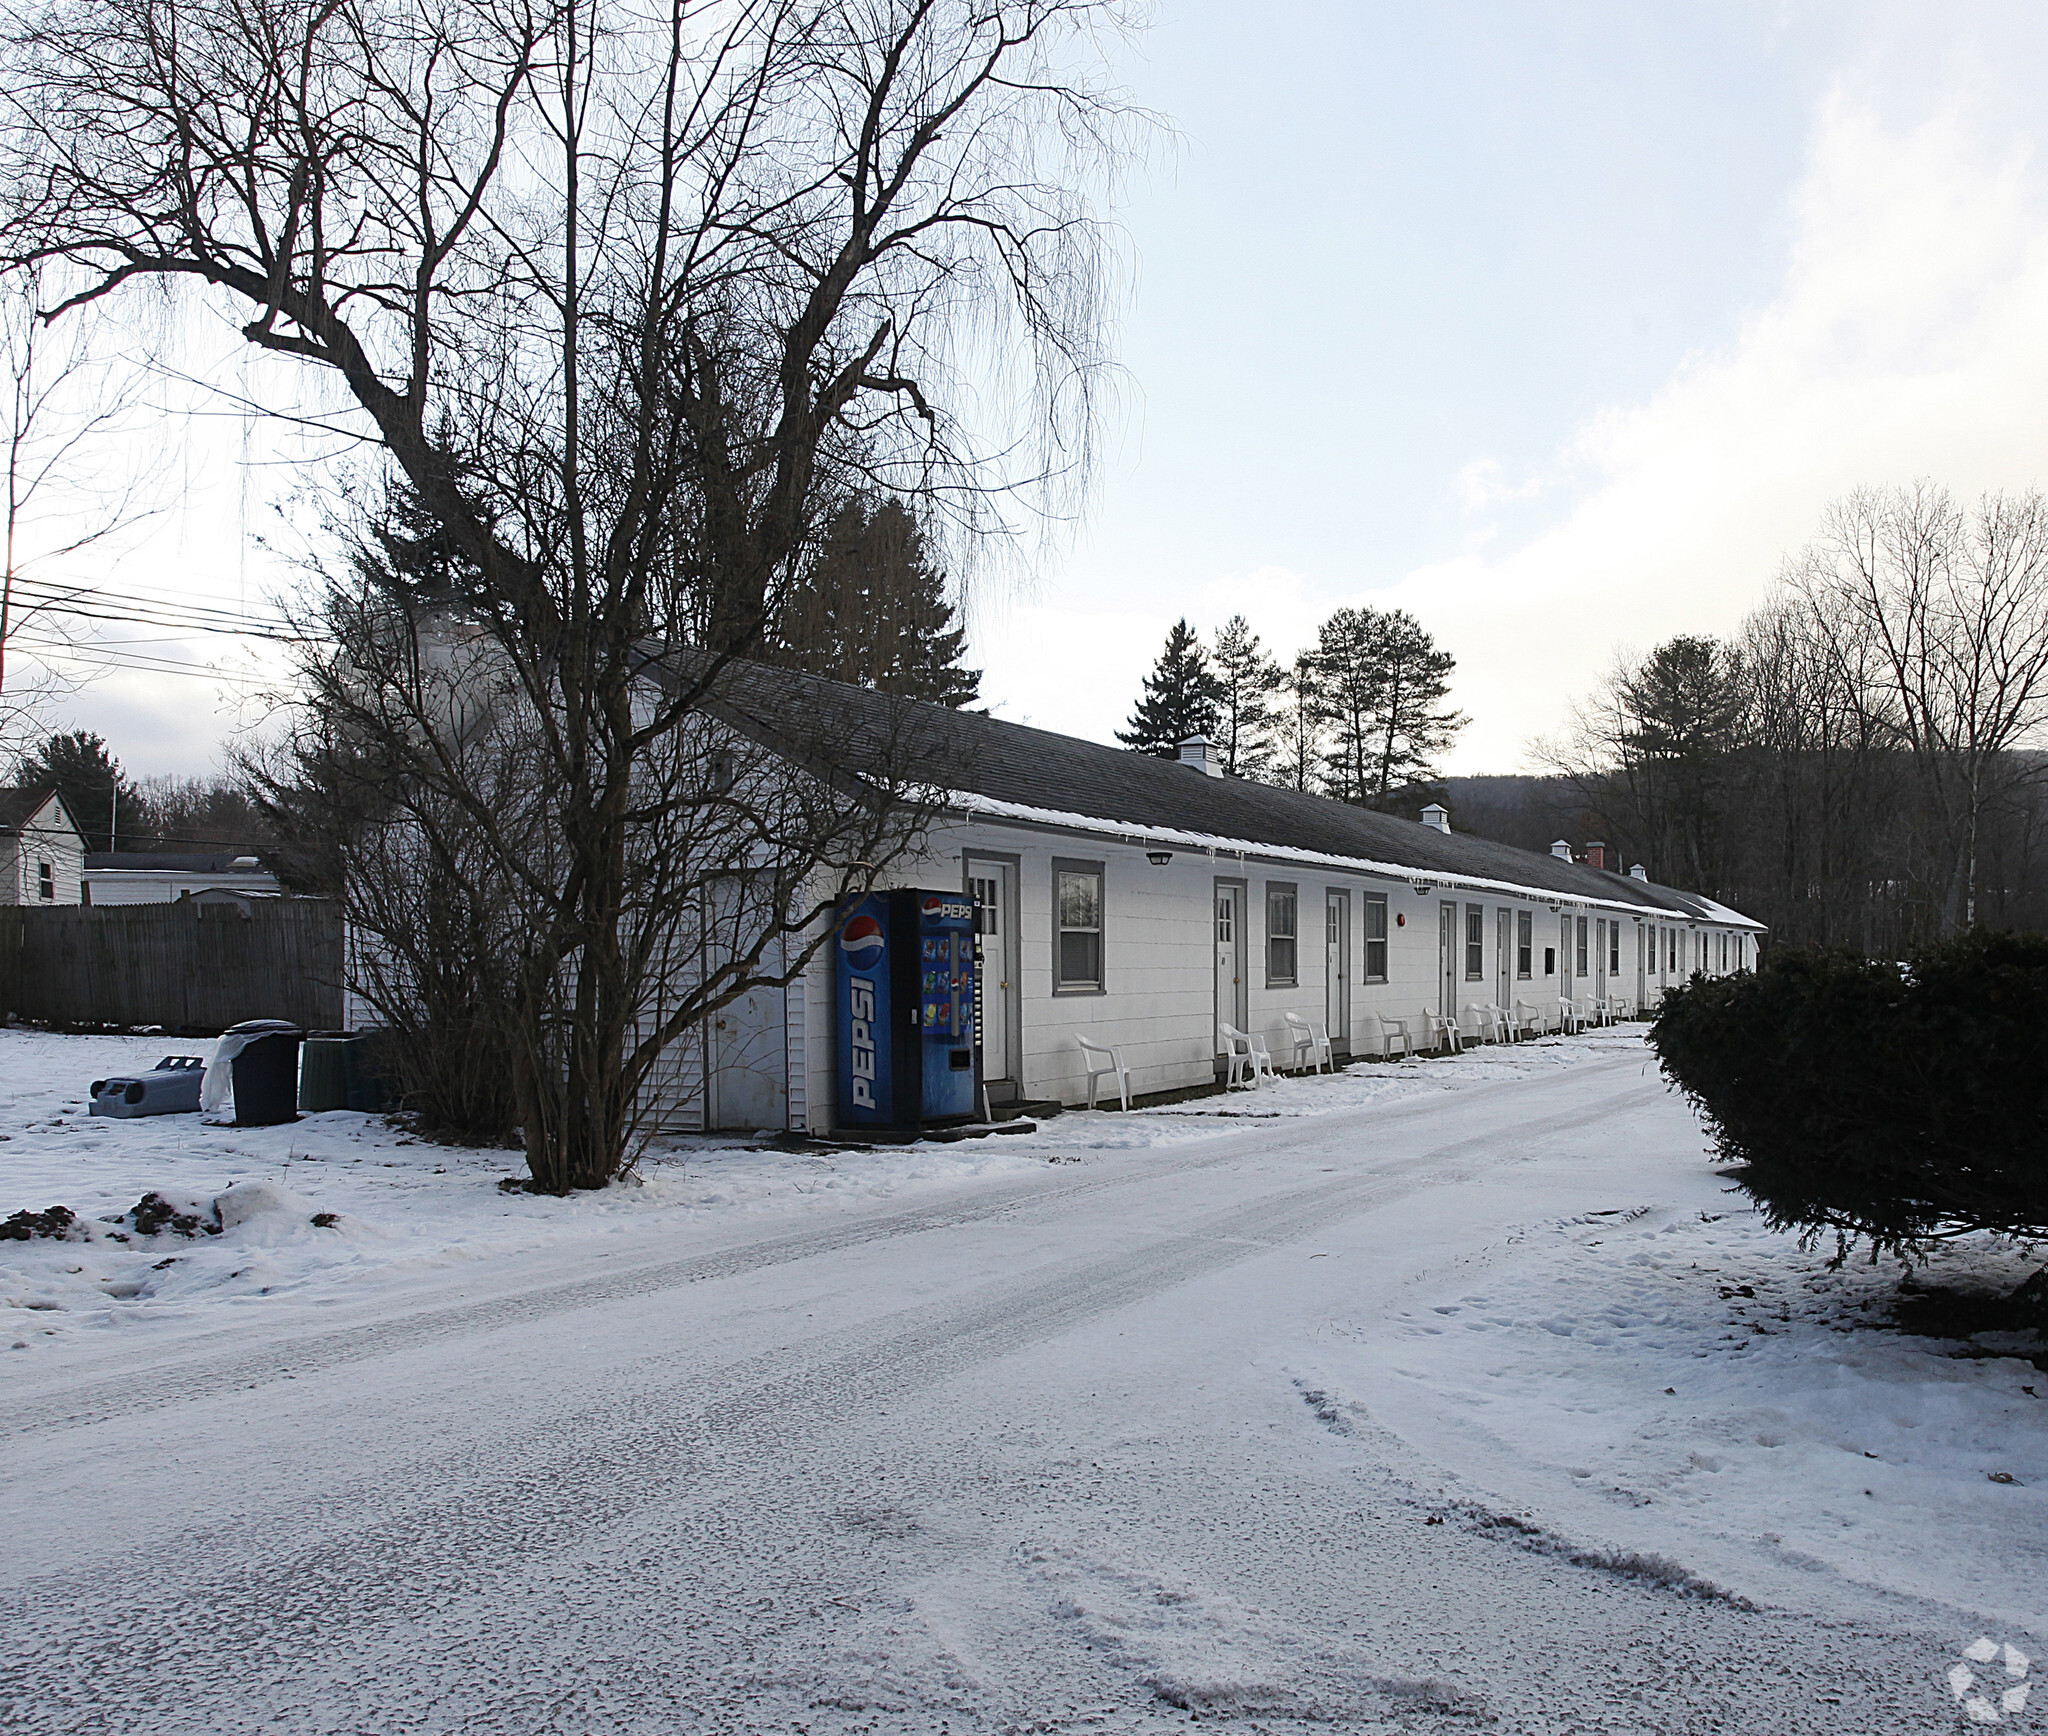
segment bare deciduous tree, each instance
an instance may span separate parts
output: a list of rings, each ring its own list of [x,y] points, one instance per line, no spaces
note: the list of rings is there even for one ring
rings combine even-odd
[[[7,258],[88,275],[77,304],[144,282],[192,287],[281,365],[276,402],[324,382],[333,419],[386,454],[458,561],[453,594],[364,609],[346,585],[323,603],[338,650],[306,667],[311,737],[374,765],[420,839],[452,812],[489,869],[463,868],[492,900],[512,897],[519,1109],[534,1177],[552,1187],[602,1183],[625,1157],[642,1066],[635,1035],[703,896],[705,838],[721,660],[754,644],[824,515],[854,493],[914,495],[970,532],[1001,529],[1010,499],[1069,505],[1088,474],[1093,403],[1105,370],[1103,241],[1096,200],[1119,151],[1125,114],[1077,73],[1090,32],[1121,22],[1113,0],[774,0],[702,8],[621,0],[323,0],[51,0],[16,23],[3,78],[13,108],[0,184]],[[742,980],[775,980],[767,960],[797,909],[749,897],[730,902],[733,959],[661,1023],[677,1030]],[[832,807],[770,828],[762,847],[863,876],[872,858]],[[469,699],[444,699],[423,672],[439,657],[489,695],[488,751],[472,745]],[[665,657],[695,622],[711,661]],[[387,642],[391,622],[436,634],[415,652]]]
[[[1867,717],[1910,755],[1930,823],[1943,934],[1953,934],[1977,920],[1980,837],[1986,814],[2017,784],[2040,776],[2040,763],[2015,751],[2038,744],[2048,720],[2048,503],[2039,492],[1988,495],[1966,512],[1942,489],[1924,482],[1909,488],[1859,491],[1829,507],[1820,537],[1788,566],[1784,581],[1809,607],[1842,669],[1851,670]]]
[[[60,570],[66,559],[131,527],[151,511],[150,464],[135,464],[118,450],[139,403],[136,378],[120,371],[103,351],[100,321],[84,316],[60,331],[48,331],[39,313],[44,297],[43,273],[31,267],[0,287],[0,390],[5,392],[5,420],[0,429],[5,450],[4,567],[0,567],[0,742],[18,747],[54,699],[76,684],[48,655],[69,650],[79,589],[63,582]],[[28,661],[8,654],[26,650]]]

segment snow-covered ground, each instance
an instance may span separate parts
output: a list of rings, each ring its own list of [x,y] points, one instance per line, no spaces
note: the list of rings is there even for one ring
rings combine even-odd
[[[152,1191],[235,1221],[218,1236],[0,1242],[8,1466],[0,1608],[17,1726],[68,1731],[771,1732],[1168,1730],[1197,1717],[1247,1729],[1903,1732],[1971,1727],[1947,1673],[1961,1667],[2010,1729],[2036,1714],[1994,1704],[2048,1646],[2048,1383],[2031,1342],[1915,1339],[1882,1323],[1896,1272],[1827,1264],[1766,1230],[1712,1171],[1698,1127],[1629,1030],[1311,1079],[1130,1114],[1065,1114],[1029,1136],[819,1154],[705,1139],[651,1147],[633,1183],[564,1202],[498,1192],[514,1154],[448,1151],[353,1114],[247,1131],[182,1117],[88,1122],[85,1082],[179,1045],[0,1031],[0,1213],[64,1204],[97,1221]],[[2012,1251],[1966,1246],[1946,1264],[2014,1281]]]
[[[92,1356],[92,1340],[206,1325],[215,1306],[260,1304],[273,1317],[293,1304],[365,1297],[373,1283],[491,1260],[653,1235],[728,1217],[817,1213],[1120,1152],[1142,1152],[1218,1133],[1566,1069],[1613,1048],[1617,1038],[1602,1035],[1442,1060],[1373,1064],[1141,1112],[1064,1113],[1027,1134],[873,1149],[791,1150],[764,1139],[666,1138],[650,1141],[626,1184],[565,1200],[499,1191],[499,1179],[525,1174],[518,1152],[456,1148],[420,1141],[379,1117],[334,1110],[268,1129],[233,1127],[231,1103],[219,1116],[89,1117],[87,1093],[91,1080],[149,1068],[165,1053],[210,1054],[211,1044],[154,1036],[73,1036],[0,1028],[0,1217],[62,1205],[78,1215],[77,1240],[0,1241],[0,1306],[21,1310],[5,1343],[51,1357]],[[219,1236],[135,1235],[131,1224],[109,1223],[150,1192],[210,1222],[216,1199],[231,1222]]]

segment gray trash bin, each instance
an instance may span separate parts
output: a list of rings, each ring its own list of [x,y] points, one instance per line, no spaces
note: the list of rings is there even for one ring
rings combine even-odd
[[[198,1056],[166,1056],[149,1072],[118,1076],[91,1082],[89,1111],[90,1115],[123,1118],[199,1111],[204,1059]]]

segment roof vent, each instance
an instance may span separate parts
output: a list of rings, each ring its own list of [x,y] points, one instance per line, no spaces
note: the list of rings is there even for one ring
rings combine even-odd
[[[1223,770],[1216,756],[1213,743],[1206,736],[1197,734],[1181,741],[1178,745],[1178,758],[1180,763],[1191,766],[1214,778],[1223,776]]]
[[[1448,810],[1440,804],[1432,803],[1421,809],[1421,823],[1446,834],[1450,833],[1451,829]]]
[[[259,858],[253,855],[241,855],[233,858],[229,865],[232,870],[258,871],[261,866]]]
[[[1646,868],[1643,864],[1638,863],[1631,866],[1629,873],[1630,877],[1641,882],[1647,883],[1648,879]]]
[[[1551,849],[1551,854],[1558,859],[1569,861],[1573,860],[1571,847],[1568,841],[1560,839],[1553,842]]]

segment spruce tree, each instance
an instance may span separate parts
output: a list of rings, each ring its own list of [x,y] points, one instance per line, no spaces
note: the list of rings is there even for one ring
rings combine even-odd
[[[1467,718],[1445,706],[1455,659],[1435,646],[1427,631],[1403,610],[1341,608],[1321,626],[1314,662],[1320,687],[1319,715],[1331,738],[1324,762],[1328,792],[1341,801],[1386,810],[1400,791],[1435,776],[1434,760],[1451,745]]]
[[[1144,679],[1144,691],[1124,730],[1116,732],[1119,740],[1134,750],[1167,758],[1176,758],[1180,742],[1197,735],[1215,737],[1221,689],[1198,638],[1184,617],[1174,624],[1152,672]]]
[[[1255,779],[1267,776],[1277,753],[1274,735],[1278,716],[1273,696],[1287,685],[1287,674],[1265,651],[1243,615],[1235,615],[1217,633],[1212,657],[1219,691],[1217,738],[1225,774]]]
[[[772,662],[887,693],[958,708],[977,698],[981,672],[961,666],[966,637],[946,596],[945,575],[933,564],[917,519],[900,501],[885,500],[873,506],[857,501],[841,507],[827,524],[817,555],[783,604],[764,651]]]
[[[140,791],[130,782],[100,736],[83,730],[51,736],[36,752],[23,758],[16,767],[15,782],[26,787],[56,787],[83,833],[88,851],[148,846],[154,826]]]

